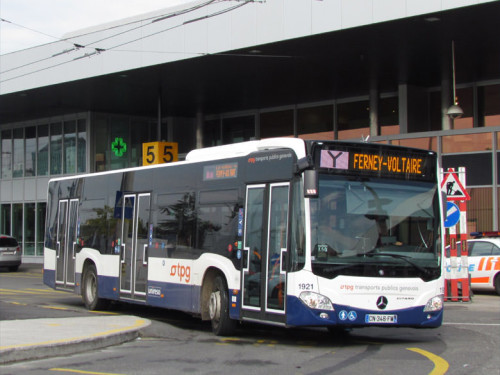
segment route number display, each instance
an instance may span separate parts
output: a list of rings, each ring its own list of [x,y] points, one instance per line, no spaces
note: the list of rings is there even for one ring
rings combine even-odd
[[[151,142],[147,143],[143,143],[143,166],[160,164],[173,162],[178,161],[178,144],[175,142]]]

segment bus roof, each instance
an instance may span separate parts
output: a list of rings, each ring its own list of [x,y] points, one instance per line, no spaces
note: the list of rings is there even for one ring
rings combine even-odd
[[[247,155],[253,152],[267,150],[288,148],[294,151],[298,159],[305,157],[306,153],[305,143],[302,139],[296,138],[269,138],[269,139],[250,141],[225,145],[192,150],[186,155],[186,161],[190,162],[222,159]]]

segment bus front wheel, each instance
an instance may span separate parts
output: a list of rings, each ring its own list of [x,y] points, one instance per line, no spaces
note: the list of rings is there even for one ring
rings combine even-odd
[[[212,330],[216,336],[224,336],[231,335],[234,331],[237,322],[229,318],[229,302],[228,289],[224,278],[220,275],[215,278],[209,300],[209,311],[211,322]]]
[[[82,282],[82,298],[87,309],[92,310],[98,310],[105,309],[107,305],[107,300],[98,297],[98,282],[97,273],[95,265],[91,264],[85,268],[83,275]]]

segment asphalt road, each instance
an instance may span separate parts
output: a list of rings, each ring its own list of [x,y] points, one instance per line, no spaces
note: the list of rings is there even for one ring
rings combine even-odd
[[[476,294],[472,303],[447,303],[445,309],[445,323],[438,329],[420,330],[401,328],[367,328],[355,330],[345,337],[332,337],[325,329],[285,329],[253,325],[242,326],[235,336],[226,338],[213,336],[208,323],[179,312],[122,304],[115,305],[106,314],[128,314],[150,319],[153,323],[142,331],[139,339],[125,344],[69,356],[13,364],[0,367],[0,374],[50,374],[54,373],[107,374],[311,374],[434,374],[500,374],[500,296],[493,294]],[[40,267],[22,266],[19,273],[10,273],[0,268],[0,320],[85,316],[102,314],[86,311],[79,296],[49,289],[42,284]]]

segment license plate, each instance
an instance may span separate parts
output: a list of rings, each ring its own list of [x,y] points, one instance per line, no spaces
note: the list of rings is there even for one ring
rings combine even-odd
[[[393,323],[397,323],[397,315],[393,314],[367,314],[365,317],[365,322],[368,323],[386,323],[390,324]]]

